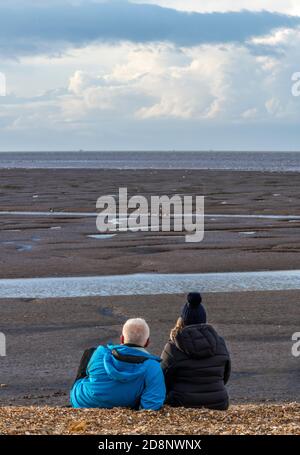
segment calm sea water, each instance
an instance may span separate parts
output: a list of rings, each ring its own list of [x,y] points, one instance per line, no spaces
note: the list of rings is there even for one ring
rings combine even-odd
[[[99,296],[140,295],[174,294],[186,293],[192,290],[200,290],[206,292],[230,292],[300,290],[300,270],[292,270],[290,271],[234,272],[222,273],[184,274],[144,274],[86,277],[63,277],[20,279],[0,279],[0,298],[60,298]]]
[[[69,168],[124,169],[208,169],[231,170],[245,170],[262,171],[285,172],[289,171],[300,172],[300,152],[183,152],[89,152],[81,151],[79,152],[18,152],[0,153],[0,168]]]

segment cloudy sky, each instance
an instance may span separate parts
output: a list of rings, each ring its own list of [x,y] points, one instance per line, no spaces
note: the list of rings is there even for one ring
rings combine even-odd
[[[300,97],[292,96],[292,75],[300,70],[300,0],[35,0],[0,0],[0,94],[3,94],[3,74],[6,79],[6,96],[0,96],[0,150],[152,150],[156,149],[197,150],[209,149],[222,150],[300,150]]]

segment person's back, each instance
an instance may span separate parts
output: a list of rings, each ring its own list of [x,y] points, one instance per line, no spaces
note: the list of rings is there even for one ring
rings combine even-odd
[[[71,391],[71,402],[74,408],[96,408],[129,407],[156,410],[160,409],[164,402],[165,396],[165,387],[163,375],[160,364],[160,358],[150,354],[143,346],[148,345],[149,334],[138,344],[134,326],[146,324],[142,319],[128,320],[123,329],[123,333],[127,331],[126,340],[122,334],[122,344],[111,346],[99,346],[92,354],[88,361],[86,370],[76,381]]]
[[[166,403],[172,406],[197,407],[204,407],[212,409],[225,410],[229,408],[229,397],[225,387],[230,375],[230,357],[225,343],[212,326],[206,323],[206,314],[204,308],[200,308],[201,300],[194,294],[190,300],[194,305],[190,305],[190,301],[182,316],[177,322],[177,326],[171,333],[171,338],[166,345],[162,354],[162,366],[166,380],[167,394]]]

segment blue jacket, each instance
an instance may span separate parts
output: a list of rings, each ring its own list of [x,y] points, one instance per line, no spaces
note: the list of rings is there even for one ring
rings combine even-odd
[[[139,408],[151,410],[157,410],[161,408],[164,402],[166,393],[163,373],[160,364],[160,358],[152,355],[142,348],[131,347],[124,345],[106,346],[99,346],[93,354],[88,364],[87,371],[87,377],[76,381],[71,391],[70,397],[73,407],[78,408],[103,408],[124,407]]]

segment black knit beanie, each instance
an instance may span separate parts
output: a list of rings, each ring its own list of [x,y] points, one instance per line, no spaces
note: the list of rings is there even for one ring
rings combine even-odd
[[[206,312],[204,306],[201,304],[202,300],[201,294],[198,292],[190,292],[187,297],[187,302],[184,306],[182,310],[181,316],[186,326],[196,324],[206,323]]]

